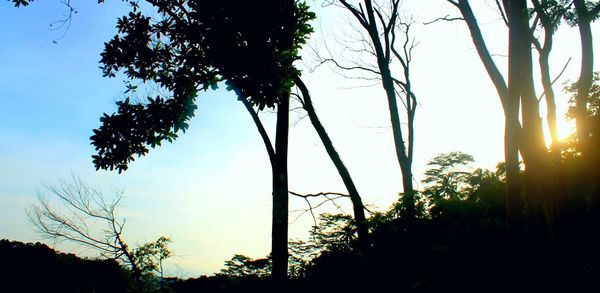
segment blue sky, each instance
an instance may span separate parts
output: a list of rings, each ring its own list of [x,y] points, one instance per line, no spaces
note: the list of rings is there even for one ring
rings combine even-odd
[[[49,24],[60,19],[66,10],[58,1],[36,1],[29,7],[16,9],[7,1],[0,2],[0,133],[0,237],[23,241],[39,241],[44,240],[33,231],[25,216],[25,209],[43,189],[42,183],[54,183],[73,174],[109,195],[115,188],[126,190],[119,215],[127,219],[126,239],[134,244],[153,240],[162,235],[172,236],[175,256],[168,265],[170,273],[190,276],[216,272],[235,252],[262,258],[269,252],[270,234],[270,168],[264,147],[246,111],[233,94],[222,90],[202,93],[198,100],[199,108],[188,132],[172,144],[166,144],[134,162],[124,174],[95,170],[90,159],[94,152],[89,139],[103,112],[113,113],[115,102],[123,97],[124,84],[120,79],[103,78],[98,64],[104,43],[114,35],[116,18],[129,11],[120,0],[100,5],[92,1],[72,1],[78,12],[67,32],[49,30]],[[503,118],[498,98],[475,52],[464,23],[415,25],[419,43],[414,58],[414,88],[419,98],[414,173],[419,180],[428,159],[439,153],[460,150],[474,154],[478,166],[492,168],[502,158]],[[400,173],[394,156],[385,100],[379,87],[359,88],[322,67],[310,74],[311,57],[307,54],[302,66],[318,113],[352,174],[366,202],[383,209],[393,202],[401,188]],[[301,114],[293,114],[290,143],[290,190],[299,192],[346,191],[307,119],[300,120]],[[573,60],[562,80],[575,78],[578,71],[578,41],[575,29],[564,29],[558,32],[553,58],[555,73],[570,56]],[[483,1],[474,6],[499,64],[505,62],[505,38],[497,32],[503,29],[492,5]],[[319,20],[315,21],[316,32],[310,44],[317,47],[320,41],[337,32],[347,17],[338,10],[318,8]],[[427,21],[456,11],[444,1],[406,1],[419,21]],[[291,236],[303,238],[313,221],[305,215],[290,225]],[[262,113],[267,127],[272,130],[274,114]],[[304,208],[302,201],[292,199],[292,210]],[[83,253],[87,252],[62,244],[57,248]],[[559,95],[557,102],[564,107],[567,98]],[[597,39],[594,46],[600,51]]]

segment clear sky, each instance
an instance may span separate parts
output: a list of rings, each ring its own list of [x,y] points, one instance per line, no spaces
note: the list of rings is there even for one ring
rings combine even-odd
[[[270,168],[263,144],[248,114],[233,94],[222,90],[202,93],[198,100],[199,108],[188,132],[171,144],[166,144],[134,162],[124,174],[95,170],[90,159],[94,152],[89,139],[102,113],[115,111],[114,102],[123,98],[123,80],[103,78],[98,64],[104,43],[114,35],[116,18],[129,11],[119,0],[97,6],[94,1],[71,1],[77,10],[69,30],[51,30],[48,25],[63,17],[65,10],[58,1],[35,1],[30,7],[17,9],[7,1],[0,0],[0,216],[0,238],[24,241],[43,241],[27,221],[25,210],[42,190],[42,183],[55,183],[74,174],[90,185],[110,194],[116,189],[126,190],[119,215],[127,219],[125,238],[132,244],[155,240],[162,235],[171,236],[175,255],[167,268],[171,274],[183,276],[214,273],[235,253],[263,258],[270,250]],[[406,1],[404,10],[413,14],[417,22],[414,26],[419,45],[415,50],[413,67],[414,89],[419,99],[416,124],[415,175],[419,181],[428,159],[439,153],[460,150],[474,155],[477,166],[492,168],[502,159],[503,117],[497,95],[477,56],[464,23],[441,23],[425,26],[422,22],[447,15],[456,15],[455,8],[442,0]],[[324,66],[311,73],[314,60],[308,51],[301,67],[313,96],[316,109],[356,182],[365,202],[385,210],[402,189],[399,169],[394,154],[385,98],[379,86],[354,89],[355,82],[342,79]],[[304,193],[324,191],[346,191],[310,123],[297,112],[292,120],[289,158],[290,190]],[[473,5],[497,61],[505,70],[506,64],[506,32],[491,1],[475,0]],[[579,43],[576,29],[558,30],[553,56],[553,74],[557,73],[569,57],[574,58],[556,88],[566,79],[576,79],[579,68]],[[318,1],[309,1],[318,14],[311,46],[319,48],[323,39],[330,40],[347,24],[348,14],[334,7],[321,8]],[[305,238],[312,222],[307,214],[290,224],[291,237]],[[272,130],[274,114],[264,113],[265,124]],[[293,198],[291,210],[306,208],[301,201]],[[567,98],[559,94],[557,102],[563,111]],[[71,251],[70,247],[58,244],[56,248]],[[596,52],[600,52],[600,43],[595,39]],[[299,212],[292,212],[289,220],[294,220]],[[565,124],[561,128],[565,135],[569,127]]]

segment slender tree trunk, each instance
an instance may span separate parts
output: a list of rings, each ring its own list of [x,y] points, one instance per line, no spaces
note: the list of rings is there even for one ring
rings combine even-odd
[[[593,77],[593,41],[590,22],[591,22],[590,16],[584,0],[574,0],[575,9],[577,14],[581,45],[581,69],[579,79],[577,84],[576,113],[576,123],[578,142],[579,148],[584,157],[588,155],[586,147],[589,137],[589,133],[587,109],[587,102]]]
[[[458,7],[468,27],[477,52],[491,80],[494,85],[503,108],[506,114],[506,101],[508,98],[508,88],[503,76],[494,61],[488,49],[472,9],[468,0],[460,0],[458,3]]]
[[[289,94],[285,94],[278,103],[275,145],[275,161],[272,165],[273,170],[272,174],[273,178],[273,209],[272,232],[272,277],[276,284],[280,285],[287,280],[288,254],[288,250],[287,246],[288,240],[288,180],[287,163],[288,145],[289,123]]]
[[[555,97],[550,74],[549,56],[553,45],[553,30],[551,23],[547,23],[549,20],[543,20],[544,32],[544,44],[539,53],[539,61],[542,85],[543,85],[547,109],[547,123],[551,138],[551,149],[554,154],[560,155],[560,142],[558,134]]]
[[[397,100],[395,91],[393,78],[389,66],[389,54],[385,53],[377,26],[371,0],[365,0],[366,13],[368,17],[368,21],[369,25],[367,29],[376,53],[378,66],[382,80],[382,85],[387,97],[391,123],[397,159],[401,169],[404,197],[406,208],[407,208],[406,215],[409,220],[415,218],[415,210],[414,193],[412,167],[412,158],[407,157],[407,149],[403,137],[398,110]]]
[[[523,87],[522,64],[522,37],[518,30],[514,28],[515,24],[519,22],[521,8],[519,4],[520,0],[515,1],[511,0],[504,0],[504,4],[508,16],[509,24],[509,60],[507,96],[505,104],[505,159],[506,163],[507,205],[507,221],[511,242],[514,243],[521,229],[522,219],[521,215],[523,206],[522,191],[518,157],[520,132],[517,126],[520,124],[519,119],[519,110],[521,95]]]
[[[583,157],[584,167],[581,175],[585,178],[584,182],[588,186],[591,197],[591,205],[596,213],[600,208],[600,183],[597,181],[600,176],[600,170],[598,167],[599,160],[597,154],[593,153],[594,148],[591,147],[590,128],[591,127],[587,107],[591,85],[593,80],[593,40],[591,28],[591,17],[584,0],[574,0],[574,4],[577,16],[581,43],[581,66],[579,79],[577,83],[577,92],[575,113],[577,134],[577,146]]]
[[[360,195],[349,172],[335,148],[329,136],[319,119],[313,106],[309,91],[307,87],[299,77],[295,77],[295,83],[302,93],[303,99],[303,107],[306,111],[312,124],[320,138],[330,158],[334,164],[348,191],[353,207],[354,217],[356,222],[357,228],[359,249],[359,253],[364,253],[368,246],[369,240],[368,228],[364,211],[364,206]]]
[[[358,8],[354,7],[344,0],[338,1],[347,9],[351,12],[368,34],[372,44],[373,52],[377,59],[377,63],[382,85],[387,97],[396,155],[401,171],[403,187],[403,201],[407,210],[405,216],[409,219],[415,219],[415,206],[412,167],[412,126],[413,120],[409,120],[409,142],[408,153],[402,132],[398,110],[397,99],[394,84],[394,80],[389,67],[392,47],[390,33],[389,29],[396,29],[393,27],[388,27],[382,32],[379,31],[377,21],[384,22],[383,15],[379,14],[375,17],[376,11],[371,0],[364,0],[362,5]],[[388,21],[396,23],[396,19]],[[382,38],[385,43],[385,48],[382,42]],[[397,14],[391,17],[398,17]]]

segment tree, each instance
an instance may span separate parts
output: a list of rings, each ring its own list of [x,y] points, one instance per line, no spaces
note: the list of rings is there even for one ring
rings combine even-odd
[[[595,72],[594,77],[589,90],[589,95],[586,104],[586,116],[592,121],[588,124],[591,126],[590,131],[590,138],[598,140],[599,123],[598,122],[600,118],[600,72]],[[575,120],[578,114],[577,104],[579,83],[577,82],[573,82],[571,83],[567,83],[564,89],[566,93],[571,94],[569,101],[569,107],[566,114],[566,118],[569,120]]]
[[[225,268],[221,270],[219,274],[224,275],[231,277],[243,277],[254,276],[260,278],[267,278],[270,273],[272,264],[270,258],[252,259],[243,255],[235,254],[232,259],[225,262]]]
[[[589,94],[586,103],[586,113],[588,124],[589,137],[585,147],[587,151],[587,155],[583,154],[578,138],[578,133],[572,134],[565,143],[565,147],[563,151],[563,156],[565,160],[576,161],[583,165],[577,177],[586,178],[581,184],[593,189],[587,193],[594,195],[590,201],[595,208],[598,203],[600,184],[600,147],[600,73],[595,71],[593,81],[589,90]],[[566,119],[571,120],[576,120],[580,115],[578,107],[579,91],[579,85],[577,81],[566,85],[564,89],[566,93],[570,94],[568,110],[566,114]]]
[[[526,214],[532,222],[537,222],[538,215],[542,210],[547,223],[551,225],[554,217],[553,202],[557,191],[552,185],[553,170],[551,157],[546,148],[540,115],[538,98],[535,93],[531,49],[533,43],[537,43],[532,36],[532,30],[536,27],[537,17],[532,28],[529,24],[529,12],[526,1],[495,1],[508,27],[509,35],[508,85],[492,57],[468,0],[446,0],[459,10],[468,27],[478,54],[499,96],[505,116],[505,148],[507,212],[507,221],[513,231],[524,224],[523,211],[526,205],[528,209]],[[543,84],[548,85],[547,64],[543,64],[551,48],[551,33],[555,26],[557,17],[549,7],[553,4],[546,1],[534,5],[534,11],[537,11],[539,18],[547,17],[543,25],[548,35],[543,48],[538,42],[538,47],[542,56],[540,65],[543,69]],[[525,167],[525,176],[522,182],[519,167],[519,153],[521,154]],[[526,191],[526,197],[522,197],[522,191]],[[552,114],[548,117],[552,120]]]
[[[162,235],[154,242],[150,242],[142,245],[134,249],[132,252],[133,257],[139,268],[144,276],[152,276],[152,277],[145,279],[155,279],[152,278],[154,273],[158,273],[160,278],[160,283],[158,287],[162,291],[164,288],[164,276],[163,261],[172,256],[172,253],[168,247],[169,243],[171,243],[171,239]],[[151,281],[147,281],[144,283],[152,283]]]
[[[591,22],[597,17],[600,12],[600,3],[596,3],[588,9],[588,1],[582,0],[574,0],[573,4],[576,12],[571,16],[571,20],[577,24],[579,30],[581,43],[581,65],[580,74],[577,86],[576,113],[576,120],[578,143],[582,152],[586,154],[585,146],[590,136],[588,119],[587,114],[587,101],[593,78],[593,40],[591,28]]]
[[[469,154],[461,152],[451,152],[437,155],[428,162],[429,169],[424,172],[425,177],[422,181],[426,186],[423,192],[426,196],[430,196],[433,200],[448,199],[464,199],[466,196],[465,192],[468,185],[471,172],[459,168],[464,167],[470,163],[474,162],[474,158]]]
[[[309,90],[300,77],[295,77],[295,83],[302,94],[302,99],[300,99],[303,108],[307,113],[310,120],[321,140],[330,158],[334,164],[348,191],[353,207],[354,217],[356,222],[358,238],[359,243],[358,248],[361,253],[368,247],[368,233],[369,235],[362,199],[349,172],[335,148],[329,136],[317,115],[313,105],[311,96]]]
[[[27,211],[29,220],[41,235],[55,241],[66,241],[89,248],[99,253],[102,258],[118,261],[128,266],[133,273],[134,285],[145,292],[153,288],[146,283],[151,279],[150,275],[158,268],[156,259],[160,265],[160,272],[162,278],[162,261],[172,255],[167,246],[170,241],[167,237],[161,237],[155,242],[145,244],[133,249],[123,239],[123,231],[125,224],[125,220],[119,220],[116,215],[116,210],[123,196],[123,192],[116,192],[112,198],[106,198],[102,192],[85,184],[79,179],[73,178],[71,183],[63,181],[56,185],[45,185],[46,190],[58,200],[57,205],[52,204],[51,198],[44,194],[39,194],[37,204],[32,205]]]
[[[254,106],[261,110],[266,107],[277,109],[275,147],[269,147],[270,141],[265,141],[272,168],[273,192],[273,223],[272,236],[273,278],[280,281],[286,279],[287,263],[287,219],[288,215],[287,158],[289,107],[289,98],[294,77],[299,73],[292,63],[299,58],[299,49],[312,29],[308,23],[314,16],[303,2],[293,0],[252,2],[224,1],[183,1],[147,0],[159,13],[161,20],[156,20],[141,13],[136,3],[132,1],[132,12],[118,20],[119,34],[106,44],[101,61],[104,74],[112,77],[121,69],[129,79],[155,83],[168,92],[170,96],[149,97],[147,103],[133,103],[128,99],[118,102],[118,112],[111,115],[105,114],[101,119],[102,124],[91,138],[98,154],[93,156],[96,168],[124,171],[136,156],[142,156],[162,142],[176,139],[179,131],[185,132],[196,108],[195,99],[200,91],[215,88],[222,82],[235,92],[252,114]],[[257,119],[253,119],[263,137],[266,133]]]
[[[555,0],[532,0],[533,10],[536,16],[532,25],[532,42],[539,55],[539,63],[541,76],[541,80],[544,90],[543,95],[545,99],[547,107],[547,122],[551,140],[551,149],[553,153],[555,161],[560,155],[560,143],[558,135],[556,109],[556,102],[554,96],[553,82],[550,73],[550,65],[549,61],[551,52],[554,44],[554,34],[566,12],[565,6],[560,4]],[[543,44],[534,36],[533,32],[538,23],[543,31]]]
[[[403,195],[408,208],[407,213],[408,218],[415,218],[415,191],[413,185],[412,167],[414,144],[414,121],[416,110],[416,96],[413,91],[410,78],[410,67],[412,59],[412,51],[416,44],[410,34],[411,22],[404,19],[400,16],[399,10],[402,0],[379,1],[364,0],[357,6],[343,0],[330,2],[341,6],[351,13],[366,35],[360,42],[367,45],[358,49],[350,48],[350,52],[359,52],[361,63],[347,66],[332,59],[326,59],[322,62],[332,61],[338,68],[345,70],[359,71],[363,73],[375,75],[375,79],[379,79],[386,94],[396,155],[401,171],[403,187]],[[405,109],[406,121],[406,132],[405,134],[400,121],[398,99],[402,102]],[[375,65],[362,60],[366,55],[368,59],[374,57]],[[400,76],[394,74],[395,67],[399,67]]]

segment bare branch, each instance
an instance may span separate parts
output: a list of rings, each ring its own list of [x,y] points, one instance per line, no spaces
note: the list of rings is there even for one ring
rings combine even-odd
[[[563,74],[568,66],[572,58],[570,57],[565,64],[557,76],[552,80],[550,86],[554,85]],[[541,101],[546,94],[545,90],[540,96],[538,99],[538,102]]]
[[[359,70],[371,73],[376,75],[380,75],[381,74],[377,71],[373,69],[361,66],[346,66],[342,65],[339,63],[334,59],[330,58],[327,58],[322,60],[319,64],[320,65],[326,63],[332,63],[337,67],[344,70]]]
[[[134,261],[131,257],[127,246],[121,238],[124,222],[119,222],[115,215],[115,208],[122,198],[122,192],[116,192],[109,202],[100,191],[85,185],[77,178],[73,176],[71,183],[62,181],[55,185],[44,184],[45,189],[56,198],[62,210],[53,206],[48,197],[41,193],[38,196],[38,202],[30,207],[26,212],[29,220],[41,235],[57,242],[65,240],[94,249],[102,256],[120,261],[129,265],[135,270],[136,266]]]
[[[434,20],[426,22],[423,22],[424,25],[429,25],[435,23],[439,21],[446,21],[450,22],[457,21],[464,21],[464,18],[460,17],[450,17],[450,15],[446,15],[446,16],[434,19]],[[454,2],[452,1],[447,1],[450,2]]]
[[[294,221],[298,219],[304,214],[308,212],[311,214],[315,227],[317,225],[316,215],[315,217],[314,210],[315,210],[327,203],[331,203],[339,210],[343,210],[335,201],[338,199],[346,197],[350,199],[350,195],[336,192],[322,192],[314,194],[301,194],[291,191],[289,191],[290,194],[300,198],[303,198],[307,204],[309,208],[305,210],[299,210],[301,213],[296,217]],[[319,197],[323,197],[326,199],[313,206],[309,199],[312,198],[316,198]],[[331,197],[333,195],[336,197]]]
[[[506,26],[508,27],[509,23],[504,10],[499,0],[495,0],[495,3],[497,7]]]
[[[566,69],[570,62],[572,58],[570,57],[565,64],[560,72],[557,76],[551,83],[552,86],[562,75]]]

